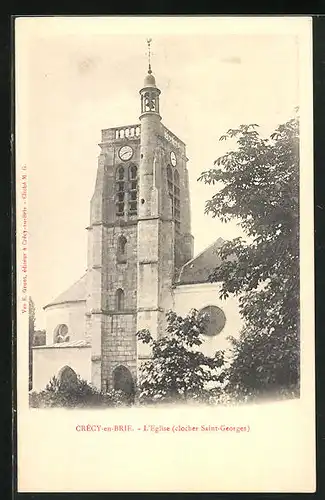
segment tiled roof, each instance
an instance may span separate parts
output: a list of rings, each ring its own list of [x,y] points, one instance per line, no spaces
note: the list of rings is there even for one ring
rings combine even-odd
[[[35,346],[34,349],[51,348],[72,348],[87,347],[91,347],[91,343],[89,341],[83,340],[74,340],[76,341],[57,343],[51,344],[49,345]]]
[[[59,296],[44,307],[44,309],[50,306],[63,303],[69,302],[82,301],[86,300],[87,296],[86,279],[86,274],[80,278],[80,279],[64,292],[59,295]]]
[[[176,285],[184,284],[188,284],[203,283],[209,282],[209,276],[215,268],[219,266],[221,262],[220,258],[217,254],[217,250],[222,246],[225,241],[221,238],[218,238],[215,242],[194,258],[187,262],[183,267],[181,271]]]

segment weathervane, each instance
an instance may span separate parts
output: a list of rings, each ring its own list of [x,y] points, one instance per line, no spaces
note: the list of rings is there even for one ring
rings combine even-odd
[[[149,66],[148,73],[150,74],[152,73],[151,66],[151,45],[152,39],[150,38],[147,39],[148,51],[148,58]]]

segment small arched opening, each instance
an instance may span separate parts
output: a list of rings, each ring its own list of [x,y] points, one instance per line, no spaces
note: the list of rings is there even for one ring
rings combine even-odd
[[[116,291],[116,309],[117,311],[121,311],[124,310],[124,292],[121,288]]]
[[[113,374],[113,386],[114,390],[118,390],[124,392],[130,399],[134,398],[135,391],[135,387],[133,379],[131,373],[127,367],[120,365],[114,369]]]
[[[126,262],[127,258],[127,240],[125,236],[123,235],[118,238],[117,247],[117,261],[120,262]]]
[[[69,366],[64,366],[59,372],[57,377],[61,387],[67,388],[68,389],[75,388],[78,384],[78,377],[75,371]]]

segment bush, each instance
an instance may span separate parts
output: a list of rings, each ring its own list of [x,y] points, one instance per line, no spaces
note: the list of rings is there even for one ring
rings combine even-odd
[[[129,403],[126,395],[121,391],[116,391],[112,390],[107,393],[103,393],[87,382],[78,376],[74,384],[67,384],[62,382],[55,377],[51,379],[44,390],[39,392],[31,392],[29,399],[30,407],[35,408],[65,407],[68,408],[103,407],[110,407],[123,406]]]

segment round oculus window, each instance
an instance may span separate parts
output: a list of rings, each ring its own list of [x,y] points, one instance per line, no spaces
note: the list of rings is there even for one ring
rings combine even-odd
[[[199,314],[199,318],[204,315],[206,320],[205,323],[205,329],[204,333],[208,336],[214,336],[219,334],[223,329],[225,325],[226,321],[226,317],[223,311],[219,307],[211,305],[204,308],[200,310]]]

